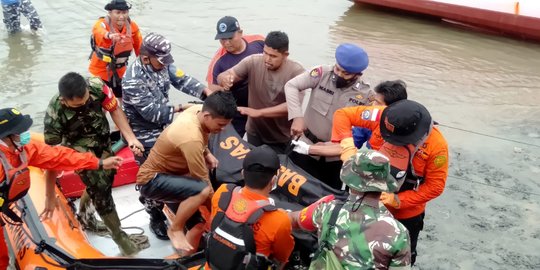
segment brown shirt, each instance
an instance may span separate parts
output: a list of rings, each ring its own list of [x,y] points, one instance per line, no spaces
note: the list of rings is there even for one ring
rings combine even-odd
[[[232,68],[236,75],[243,79],[247,78],[249,91],[248,104],[249,108],[260,109],[275,106],[286,102],[284,90],[284,86],[289,80],[302,73],[304,69],[298,62],[288,59],[286,59],[278,70],[273,71],[266,68],[262,54],[247,56],[238,64]],[[264,143],[284,143],[290,141],[290,128],[291,124],[286,116],[274,118],[254,118],[248,117],[246,130],[249,134],[258,136]]]
[[[204,131],[196,113],[202,109],[202,105],[198,105],[190,108],[178,116],[161,134],[158,138],[147,159],[140,168],[137,177],[137,184],[144,185],[153,179],[157,173],[164,173],[176,175],[188,175],[192,177],[206,181],[210,186],[208,171],[206,165],[204,153],[207,148],[209,133]]]

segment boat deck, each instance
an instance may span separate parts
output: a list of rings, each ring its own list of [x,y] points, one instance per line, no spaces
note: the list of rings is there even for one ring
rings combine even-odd
[[[144,230],[144,235],[149,237],[150,247],[141,251],[134,257],[141,258],[165,258],[175,254],[169,240],[164,241],[156,238],[149,228],[149,215],[144,211],[143,206],[138,200],[139,192],[135,190],[134,184],[113,188],[113,196],[120,219],[128,217],[121,221],[123,227],[128,234],[140,233],[140,229],[132,228],[127,227],[137,227]],[[93,233],[87,233],[89,242],[97,249],[107,256],[121,256],[117,246],[109,236],[100,236]],[[78,207],[78,199],[75,203]],[[100,217],[96,214],[98,218]]]

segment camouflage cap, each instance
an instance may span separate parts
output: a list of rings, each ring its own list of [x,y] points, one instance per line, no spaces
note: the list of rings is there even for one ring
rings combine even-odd
[[[350,188],[362,192],[393,192],[397,190],[397,183],[390,173],[390,162],[388,158],[379,152],[372,150],[367,150],[361,149],[344,163],[341,170],[341,180]]]
[[[151,32],[144,37],[141,47],[151,56],[155,56],[160,63],[166,66],[173,64],[174,60],[171,54],[171,42],[162,35],[157,33]]]

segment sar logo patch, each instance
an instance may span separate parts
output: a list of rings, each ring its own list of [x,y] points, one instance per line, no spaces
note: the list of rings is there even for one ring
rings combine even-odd
[[[366,120],[370,119],[371,113],[371,111],[369,110],[364,110],[362,113],[362,119]]]
[[[436,156],[434,160],[434,165],[435,163],[436,168],[440,168],[441,167],[447,163],[447,159],[446,156]]]
[[[236,213],[241,214],[246,212],[247,208],[247,201],[243,199],[238,199],[233,205],[233,209]]]

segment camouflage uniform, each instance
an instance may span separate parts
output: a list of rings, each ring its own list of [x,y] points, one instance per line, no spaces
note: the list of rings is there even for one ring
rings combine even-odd
[[[21,12],[28,20],[32,30],[36,30],[42,28],[42,24],[38,14],[36,10],[32,4],[30,0],[2,0],[3,15],[4,19],[3,20],[6,26],[8,33],[12,34],[21,31],[20,20],[20,16]]]
[[[153,71],[151,67],[142,64],[140,58],[128,66],[122,83],[123,93],[123,106],[130,125],[137,138],[144,146],[147,151],[153,146],[159,134],[163,131],[164,127],[172,122],[174,113],[174,106],[168,105],[169,99],[169,91],[171,84],[176,88],[181,91],[192,96],[201,98],[203,91],[206,87],[193,77],[184,74],[181,70],[177,69],[174,65],[170,65],[162,70],[157,72]]]
[[[45,143],[52,145],[60,144],[74,149],[80,152],[91,152],[102,159],[112,156],[111,141],[109,136],[110,130],[106,116],[102,109],[101,105],[106,96],[102,91],[103,83],[99,77],[92,77],[87,80],[91,102],[87,104],[87,110],[82,113],[72,110],[61,104],[58,93],[52,98],[47,109],[44,121],[44,126]],[[76,172],[86,186],[86,190],[93,202],[99,215],[102,216],[106,215],[115,209],[115,205],[112,197],[112,184],[115,172],[114,170],[81,170]]]
[[[396,181],[388,175],[390,170],[388,158],[379,153],[371,150],[367,151],[359,150],[356,155],[344,163],[341,176],[343,182],[349,186],[352,192],[339,211],[335,225],[326,238],[320,240],[326,240],[345,269],[410,269],[410,243],[408,233],[405,227],[395,219],[379,200],[381,191],[392,191],[397,188]],[[334,200],[327,203],[323,202],[314,209],[312,219],[315,226],[318,230],[320,236],[322,228],[328,224],[331,215],[338,202]],[[310,269],[321,269],[321,260],[314,259]]]

